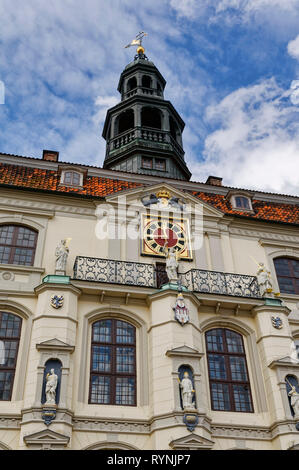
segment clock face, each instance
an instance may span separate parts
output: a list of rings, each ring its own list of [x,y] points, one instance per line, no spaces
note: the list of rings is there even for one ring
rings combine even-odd
[[[157,256],[165,256],[164,247],[173,248],[177,251],[181,259],[192,259],[191,255],[190,240],[188,222],[186,219],[177,218],[149,217],[144,215],[143,220],[143,230],[142,253],[146,255]]]

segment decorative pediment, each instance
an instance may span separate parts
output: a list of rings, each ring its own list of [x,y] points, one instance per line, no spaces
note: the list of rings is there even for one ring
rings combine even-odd
[[[70,439],[69,437],[59,433],[47,429],[24,437],[25,444],[29,447],[33,447],[37,449],[61,449],[67,446]]]
[[[144,186],[115,193],[106,197],[106,202],[117,203],[120,197],[126,198],[126,203],[132,206],[136,205],[144,209],[145,207],[142,201],[149,202],[152,195],[153,204],[149,206],[154,210],[159,207],[155,202],[155,198],[158,199],[163,198],[163,194],[168,194],[173,203],[168,210],[179,208],[183,202],[184,203],[193,207],[202,205],[203,211],[203,215],[212,217],[221,218],[224,216],[223,212],[217,209],[213,206],[195,196],[188,192],[182,191],[167,183],[161,183],[151,186]]]
[[[169,357],[181,357],[198,358],[200,359],[204,354],[199,352],[199,351],[190,347],[186,345],[183,345],[167,351],[166,354]]]
[[[54,338],[55,339],[48,340],[38,344],[36,344],[36,347],[38,351],[56,351],[73,352],[75,348],[74,346],[69,345],[58,339]]]
[[[207,439],[192,433],[184,437],[174,440],[169,444],[172,449],[175,450],[200,450],[198,449],[205,450],[203,449],[209,450],[213,447],[214,443],[213,441]]]

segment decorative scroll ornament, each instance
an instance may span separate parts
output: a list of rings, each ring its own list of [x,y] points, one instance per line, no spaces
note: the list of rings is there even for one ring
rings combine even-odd
[[[189,309],[187,308],[185,304],[185,300],[182,293],[179,293],[177,297],[176,303],[174,308],[173,306],[173,309],[175,314],[175,318],[182,326],[190,321],[189,313]]]
[[[56,309],[58,309],[62,307],[64,302],[64,297],[63,295],[57,296],[59,295],[53,295],[51,298],[51,302],[50,302],[52,307]]]
[[[273,327],[277,329],[281,329],[283,327],[283,323],[281,318],[277,316],[277,317],[272,316],[271,319]]]
[[[165,210],[172,211],[176,210],[183,211],[186,205],[185,201],[181,198],[172,196],[167,190],[161,190],[155,194],[151,194],[140,199],[145,207],[148,207],[152,205],[155,206],[154,209],[161,210]]]

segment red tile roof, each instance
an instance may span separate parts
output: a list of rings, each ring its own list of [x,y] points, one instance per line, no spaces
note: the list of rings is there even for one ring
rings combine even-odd
[[[136,188],[143,184],[132,181],[130,182],[106,177],[88,176],[84,179],[84,184],[83,188],[77,188],[60,185],[60,177],[57,171],[10,164],[0,163],[0,184],[3,185],[46,191],[54,191],[52,193],[73,194],[90,197],[104,197],[116,192]],[[261,220],[295,224],[299,224],[299,205],[283,203],[254,200],[252,202],[254,213],[233,210],[231,205],[224,195],[210,193],[191,191],[192,194],[228,215],[234,215]]]

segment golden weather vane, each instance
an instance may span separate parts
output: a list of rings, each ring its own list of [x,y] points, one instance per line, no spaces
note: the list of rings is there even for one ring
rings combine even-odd
[[[137,49],[137,53],[140,54],[144,54],[145,50],[143,46],[142,45],[142,41],[145,36],[147,36],[147,33],[143,31],[140,31],[136,36],[129,44],[124,47],[127,48],[128,48],[132,46],[138,46]]]

